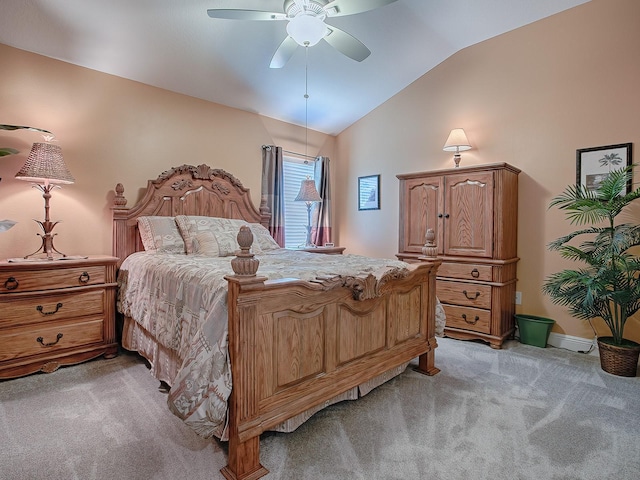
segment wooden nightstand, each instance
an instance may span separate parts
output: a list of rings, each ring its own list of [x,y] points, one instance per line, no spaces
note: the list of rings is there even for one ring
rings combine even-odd
[[[51,373],[61,366],[74,364],[103,355],[108,358],[115,356],[118,348],[115,327],[116,264],[118,258],[107,256],[94,256],[82,259],[0,262],[0,379],[13,378],[40,371]]]
[[[346,247],[341,247],[335,246],[331,247],[319,246],[318,247],[308,248],[301,248],[297,250],[299,250],[312,253],[329,254],[333,255],[338,254],[342,254]]]

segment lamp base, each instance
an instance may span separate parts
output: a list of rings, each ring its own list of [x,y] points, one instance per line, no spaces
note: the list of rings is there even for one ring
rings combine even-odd
[[[312,202],[307,202],[306,201],[308,222],[306,227],[305,227],[307,231],[306,241],[304,247],[307,248],[314,248],[317,246],[316,245],[312,243],[311,237],[312,232],[311,217],[311,212]]]
[[[311,240],[311,235],[312,227],[310,224],[305,227],[307,230],[307,235],[306,240],[304,245],[301,245],[301,247],[308,248],[316,248],[316,246]]]
[[[461,159],[461,155],[457,153],[454,156],[454,158],[455,168],[459,168],[459,166]]]
[[[42,244],[39,249],[32,253],[23,257],[25,259],[32,257],[42,252],[47,260],[55,260],[53,253],[54,252],[60,255],[60,258],[65,258],[67,255],[57,250],[53,245],[53,237],[57,234],[52,234],[51,232],[53,228],[58,222],[53,223],[48,221],[42,222],[35,220],[40,225],[44,232],[44,234],[38,234],[42,239]]]
[[[35,183],[31,185],[43,192],[43,197],[45,205],[45,220],[43,221],[33,220],[39,224],[43,231],[43,234],[38,234],[42,239],[42,244],[40,248],[31,254],[24,257],[26,259],[35,255],[42,251],[45,255],[47,260],[54,260],[53,252],[60,254],[63,258],[67,256],[58,251],[53,245],[53,237],[56,235],[51,233],[53,229],[58,222],[51,222],[49,215],[49,201],[51,197],[51,191],[55,188],[60,188],[59,186],[47,183],[43,185]]]

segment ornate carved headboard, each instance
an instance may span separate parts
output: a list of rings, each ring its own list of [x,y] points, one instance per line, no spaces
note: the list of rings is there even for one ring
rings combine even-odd
[[[186,165],[172,168],[159,175],[157,179],[148,181],[146,191],[142,199],[133,207],[127,208],[122,184],[117,184],[115,188],[116,193],[113,204],[113,255],[119,258],[119,264],[131,253],[143,250],[136,219],[141,216],[161,216],[194,215],[241,219],[251,223],[260,223],[268,228],[270,213],[264,203],[259,210],[253,205],[248,189],[244,187],[238,179],[222,169],[215,169],[203,164],[198,166]]]

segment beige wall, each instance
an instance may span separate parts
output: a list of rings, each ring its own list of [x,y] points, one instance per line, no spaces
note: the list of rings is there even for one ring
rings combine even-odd
[[[383,257],[397,253],[398,183],[395,174],[453,167],[452,155],[441,150],[450,128],[463,127],[475,149],[462,153],[462,165],[507,162],[523,170],[519,178],[518,250],[520,258],[517,289],[522,292],[522,304],[518,311],[556,318],[555,332],[587,338],[593,337],[588,323],[573,319],[564,308],[555,306],[541,294],[540,286],[548,274],[570,265],[546,250],[546,243],[573,230],[557,210],[547,210],[550,199],[576,180],[575,154],[578,148],[633,142],[636,149],[636,163],[640,146],[640,97],[638,80],[640,75],[640,4],[637,0],[595,0],[583,5],[460,51],[338,136],[338,158],[350,160],[339,165],[337,188],[344,202],[337,219],[340,231],[340,242],[354,252]],[[358,212],[356,202],[357,176],[380,173],[382,210]],[[626,335],[640,342],[640,322],[637,317],[629,325]],[[640,210],[634,210],[633,216],[636,223],[640,218]]]
[[[636,0],[594,0],[589,3],[458,52],[336,138],[310,131],[308,152],[332,157],[337,241],[353,252],[391,258],[397,251],[398,193],[396,174],[453,166],[450,154],[440,150],[451,127],[464,127],[475,149],[463,153],[462,165],[508,162],[521,169],[519,201],[519,289],[524,295],[519,311],[552,317],[557,321],[555,332],[591,338],[590,328],[541,295],[540,286],[547,274],[568,265],[545,249],[548,242],[572,229],[558,212],[546,210],[550,199],[575,179],[575,149],[630,141],[640,146],[640,96],[638,92],[640,37],[640,3]],[[230,171],[249,188],[257,205],[260,193],[260,145],[277,144],[290,150],[303,151],[304,131],[300,127],[136,83],[0,45],[3,73],[0,79],[1,123],[32,125],[55,132],[76,183],[53,192],[51,219],[63,221],[56,227],[55,247],[68,254],[111,253],[110,201],[115,184],[122,181],[130,205],[136,202],[145,183],[165,169],[185,163],[204,163]],[[13,229],[0,235],[0,258],[23,256],[39,247],[38,227],[31,219],[43,219],[43,201],[39,192],[13,177],[24,162],[32,142],[42,140],[37,133],[0,131],[0,146],[18,148],[21,154],[0,158],[0,217],[19,221]],[[358,212],[356,200],[357,176],[382,174],[381,210]],[[640,342],[640,322],[636,317],[628,330],[628,336]]]
[[[261,145],[275,144],[295,152],[304,152],[304,128],[123,79],[0,45],[3,73],[0,77],[0,123],[35,126],[55,132],[66,163],[76,180],[75,184],[54,190],[51,202],[51,219],[62,221],[55,228],[55,248],[67,254],[111,254],[111,220],[110,203],[116,183],[123,183],[129,207],[139,199],[140,189],[164,170],[184,164],[206,164],[229,171],[249,188],[255,204],[260,205]],[[27,183],[13,178],[24,162],[33,142],[43,141],[38,133],[26,131],[0,131],[0,146],[18,148],[19,154],[0,158],[0,219],[12,219],[20,223],[0,235],[0,258],[19,257],[35,251],[42,243],[36,235],[40,228],[32,219],[44,220],[44,206],[42,195]],[[335,137],[310,131],[308,153],[334,156]]]

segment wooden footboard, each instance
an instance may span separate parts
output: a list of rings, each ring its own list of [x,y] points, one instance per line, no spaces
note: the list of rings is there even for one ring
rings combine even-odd
[[[368,279],[346,278],[342,277],[311,282],[292,280],[269,281],[250,272],[257,264],[247,250],[239,255],[242,275],[228,276],[229,340],[233,385],[229,406],[229,464],[221,471],[227,479],[257,479],[269,472],[259,462],[259,435],[281,422],[333,397],[415,357],[419,357],[419,370],[430,376],[440,371],[434,366],[435,334],[435,274],[440,261],[424,262],[408,273],[393,272],[378,282],[372,275]],[[251,266],[243,261],[254,261]]]

